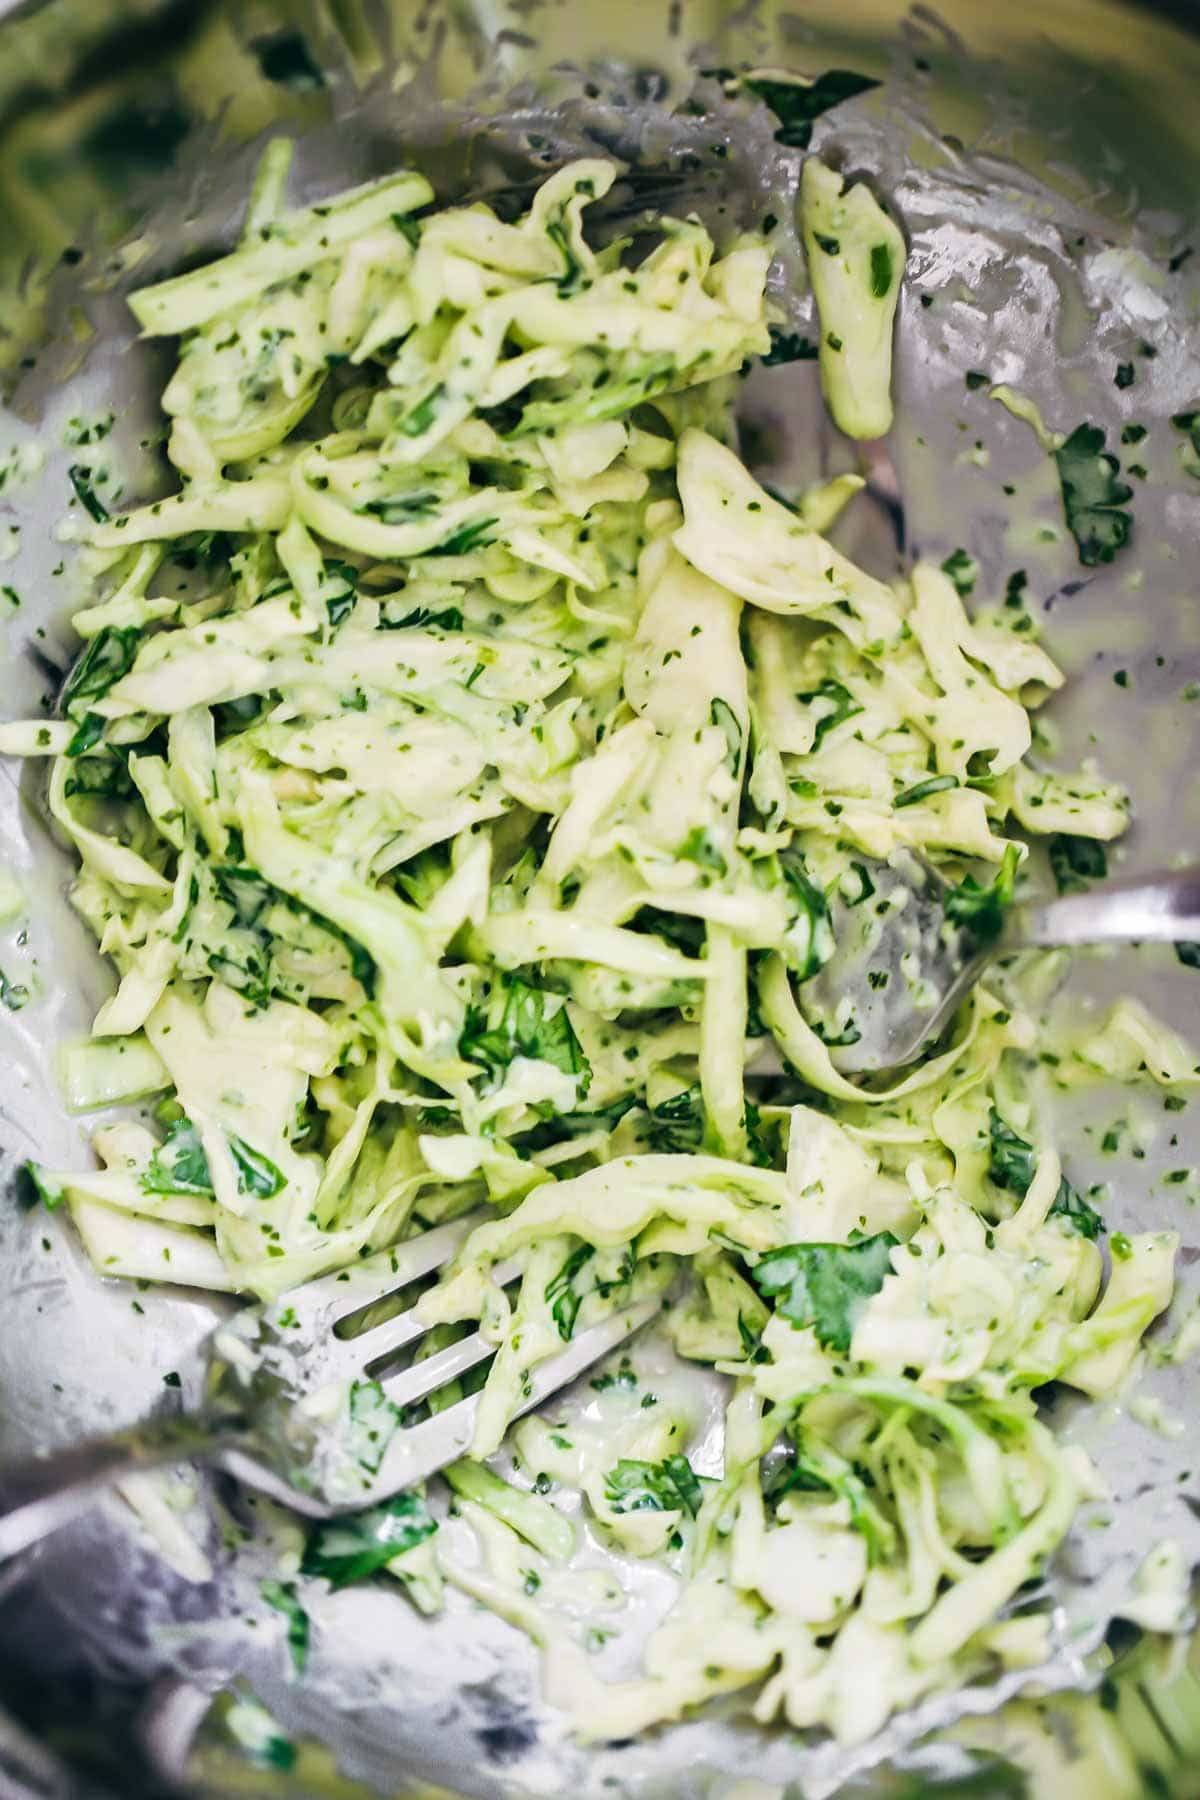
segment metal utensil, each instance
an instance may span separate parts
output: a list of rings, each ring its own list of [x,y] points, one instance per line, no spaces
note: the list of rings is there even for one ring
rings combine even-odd
[[[426,1332],[415,1305],[419,1292],[452,1257],[481,1215],[473,1214],[426,1232],[416,1239],[284,1294],[271,1304],[241,1312],[210,1338],[206,1406],[195,1413],[153,1417],[121,1432],[0,1468],[0,1561],[43,1538],[90,1504],[99,1490],[139,1470],[190,1458],[222,1465],[241,1480],[313,1518],[367,1508],[443,1469],[465,1453],[471,1441],[479,1395],[446,1395],[445,1390],[494,1354],[497,1346],[477,1330],[424,1356]],[[657,1298],[632,1303],[587,1329],[534,1371],[518,1411],[531,1411],[623,1341],[658,1310]],[[518,1276],[511,1262],[494,1271],[501,1286]],[[354,1382],[366,1382],[363,1410],[356,1416]]]
[[[917,854],[903,849],[886,861],[862,860],[865,879],[854,899],[837,890],[830,905],[837,948],[821,970],[800,990],[802,1011],[827,1042],[833,1062],[843,1073],[877,1073],[909,1064],[944,1030],[967,993],[994,959],[1025,949],[1148,941],[1183,942],[1200,938],[1200,865],[1116,881],[1047,901],[1008,908],[999,931],[990,935],[985,923],[957,922],[946,901],[952,890],[942,874]]]

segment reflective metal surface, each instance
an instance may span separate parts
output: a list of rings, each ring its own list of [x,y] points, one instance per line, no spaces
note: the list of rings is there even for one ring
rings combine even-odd
[[[1188,257],[1200,190],[1200,39],[1160,10],[1102,0],[961,0],[934,10],[870,0],[761,5],[395,0],[230,0],[220,6],[52,0],[0,18],[0,361],[8,403],[0,429],[0,579],[22,602],[5,608],[5,716],[31,712],[67,665],[77,573],[68,542],[72,418],[113,411],[112,461],[129,490],[147,495],[166,480],[157,449],[161,353],[135,344],[122,293],[227,242],[265,131],[297,134],[298,193],[308,197],[417,159],[447,192],[526,176],[541,158],[592,145],[652,161],[725,135],[700,117],[671,118],[701,69],[750,65],[857,69],[887,85],[819,123],[815,140],[879,179],[912,246],[899,340],[897,464],[909,556],[969,549],[990,598],[1021,567],[1071,681],[1047,714],[1053,752],[1066,766],[1093,755],[1133,790],[1137,822],[1123,857],[1126,873],[1157,866],[1200,845],[1191,685],[1200,682],[1200,614],[1193,596],[1200,485],[1180,461],[1170,418],[1200,400],[1195,258]],[[219,1485],[170,1492],[179,1537],[152,1536],[118,1500],[0,1575],[0,1697],[55,1738],[53,1752],[0,1736],[0,1795],[147,1794],[190,1767],[204,1793],[654,1796],[726,1800],[747,1770],[782,1787],[801,1765],[796,1744],[754,1733],[737,1717],[696,1719],[638,1744],[579,1751],[540,1703],[534,1653],[510,1627],[462,1603],[422,1622],[396,1591],[349,1591],[315,1612],[313,1660],[303,1685],[291,1679],[281,1619],[260,1602],[259,1581],[276,1571],[287,1523]],[[0,1210],[0,1448],[17,1451],[117,1425],[196,1394],[198,1345],[214,1323],[215,1303],[180,1290],[139,1294],[95,1278],[59,1219],[17,1203],[16,1168],[31,1153],[61,1164],[86,1155],[84,1135],[59,1102],[52,1045],[87,1022],[103,988],[91,945],[63,898],[67,866],[42,824],[35,777],[4,766],[0,788],[3,858],[29,897],[26,941],[0,926],[0,968],[34,992],[21,1013],[0,1012],[5,1203]],[[1074,1183],[1110,1182],[1109,1220],[1125,1229],[1171,1224],[1183,1232],[1181,1297],[1153,1343],[1171,1345],[1196,1309],[1194,1184],[1163,1178],[1200,1165],[1199,1103],[1169,1114],[1154,1090],[1050,1096]],[[1194,1531],[1177,1443],[1122,1406],[1080,1413],[1068,1428],[1095,1443],[1114,1492],[1072,1536],[1068,1559],[1080,1586],[1124,1576],[1156,1536]],[[1062,527],[1053,477],[1029,427],[963,381],[976,370],[1033,395],[1051,426],[1143,424],[1132,549],[1109,568],[1081,570]],[[821,422],[811,364],[746,382],[747,425],[794,482],[851,462]],[[1162,947],[1079,958],[1055,1003],[1089,1008],[1130,990],[1195,1038],[1200,978]],[[795,174],[760,117],[732,132],[733,184],[747,215],[788,196]],[[977,1765],[969,1747],[902,1748],[891,1771],[855,1779],[852,1793],[932,1792]],[[296,1751],[289,1770],[248,1714],[206,1713],[208,1691],[257,1692]],[[1145,1389],[1174,1417],[1192,1416],[1194,1367],[1150,1357]],[[842,546],[886,574],[896,562],[890,524],[850,513]],[[631,1584],[627,1640],[604,1665],[616,1675],[659,1602]]]

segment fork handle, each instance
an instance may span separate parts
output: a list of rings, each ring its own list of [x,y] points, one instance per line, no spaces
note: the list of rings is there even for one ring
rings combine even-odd
[[[1178,942],[1200,940],[1200,864],[1121,880],[1023,909],[1015,922],[1021,943],[1042,948],[1113,942],[1159,941]]]
[[[134,1473],[184,1459],[208,1460],[247,1441],[245,1419],[233,1412],[177,1415],[151,1419],[105,1437],[83,1441],[42,1456],[32,1456],[0,1465],[0,1562],[48,1536],[92,1504],[100,1490]]]

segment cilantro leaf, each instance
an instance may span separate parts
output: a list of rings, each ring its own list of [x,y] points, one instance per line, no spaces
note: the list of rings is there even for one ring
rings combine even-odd
[[[631,1459],[622,1459],[605,1475],[605,1497],[613,1512],[619,1514],[641,1511],[684,1511],[694,1518],[698,1514],[702,1501],[701,1485],[687,1458],[681,1454],[672,1454],[657,1464]]]
[[[202,567],[210,567],[217,562],[228,562],[233,554],[235,541],[228,533],[218,530],[188,532],[174,540],[171,553],[171,561],[189,571]]]
[[[445,391],[444,384],[439,382],[411,411],[399,420],[399,429],[404,436],[419,437],[429,429],[437,415],[438,408]]]
[[[742,748],[742,727],[732,708],[722,699],[718,697],[712,700],[710,708],[710,723],[720,729],[725,737],[727,748],[724,763],[730,774],[736,776]]]
[[[625,1115],[638,1103],[635,1095],[630,1093],[621,1096],[604,1107],[589,1111],[582,1110],[558,1115],[533,1127],[528,1133],[522,1133],[519,1139],[522,1155],[598,1131],[611,1132]]]
[[[1018,1135],[993,1107],[989,1116],[990,1151],[988,1172],[991,1180],[998,1186],[1024,1197],[1036,1173],[1037,1160],[1032,1145]],[[1101,1216],[1072,1186],[1064,1175],[1048,1214],[1063,1217],[1078,1234],[1092,1240],[1104,1230]]]
[[[26,1199],[23,1203],[34,1206],[39,1198],[49,1211],[56,1209],[63,1199],[63,1190],[61,1186],[57,1187],[51,1186],[48,1177],[49,1173],[44,1166],[31,1160],[25,1163],[23,1171],[24,1177],[33,1191],[31,1198]]]
[[[812,691],[798,693],[796,698],[805,704],[823,703],[817,719],[812,748],[816,752],[827,733],[848,719],[864,712],[863,706],[843,684],[831,678],[826,678]]]
[[[196,1128],[188,1118],[182,1117],[172,1124],[162,1145],[152,1156],[146,1170],[142,1173],[140,1185],[145,1193],[213,1195],[213,1188],[208,1163]]]
[[[440,503],[439,493],[432,487],[411,487],[403,491],[368,502],[363,510],[387,524],[401,524],[428,517],[438,510]]]
[[[451,607],[439,611],[427,606],[419,606],[399,618],[381,618],[379,629],[392,630],[433,627],[444,632],[462,631],[464,622],[461,610]]]
[[[849,1245],[815,1243],[788,1246],[764,1255],[750,1275],[761,1296],[774,1302],[776,1311],[796,1327],[812,1326],[821,1345],[843,1354],[849,1350],[854,1326],[865,1302],[878,1292],[891,1269],[890,1252],[899,1241],[891,1232],[882,1232]]]
[[[335,629],[341,625],[354,609],[358,598],[358,571],[354,566],[342,561],[327,561],[324,566],[324,582],[325,602],[330,628]]]
[[[990,1151],[988,1176],[997,1186],[1023,1196],[1032,1182],[1036,1169],[1036,1159],[1032,1145],[1021,1138],[993,1107],[989,1116]]]
[[[1063,1217],[1078,1235],[1094,1240],[1105,1230],[1101,1214],[1074,1189],[1064,1176],[1049,1211],[1049,1216]]]
[[[877,299],[884,299],[890,291],[895,275],[892,251],[889,245],[885,243],[873,244],[870,251],[870,283],[872,296]]]
[[[760,98],[777,117],[782,128],[775,133],[775,140],[786,147],[805,149],[809,148],[814,121],[827,111],[845,101],[879,86],[878,81],[852,71],[833,69],[823,73],[810,82],[777,80],[755,77],[746,78],[742,85]]]
[[[350,1385],[348,1405],[349,1422],[345,1437],[347,1452],[364,1472],[372,1475],[378,1472],[389,1445],[401,1422],[401,1410],[388,1399],[379,1383],[373,1380],[355,1381]]]
[[[697,867],[710,869],[723,876],[728,868],[725,857],[713,834],[706,828],[697,826],[691,829],[678,847],[676,854],[680,859],[692,861]]]
[[[958,778],[950,773],[928,777],[899,792],[894,796],[893,805],[897,809],[916,804],[937,793],[950,790],[959,786]]]
[[[809,338],[797,333],[789,333],[776,326],[770,326],[769,331],[771,340],[770,349],[759,359],[764,366],[775,366],[801,360],[816,360],[819,354],[818,346]]]
[[[172,1124],[163,1143],[153,1155],[141,1178],[142,1189],[146,1193],[212,1195],[214,1191],[209,1165],[197,1129],[185,1115]],[[274,1163],[235,1134],[229,1134],[229,1148],[237,1173],[239,1192],[269,1199],[286,1185],[286,1178]]]
[[[630,929],[660,936],[675,948],[688,955],[698,956],[704,947],[705,933],[703,921],[686,914],[677,914],[649,906],[641,906],[630,921]]]
[[[372,1577],[394,1559],[436,1533],[437,1525],[420,1493],[402,1491],[377,1508],[320,1523],[309,1539],[302,1559],[302,1573],[326,1578],[335,1590]]]
[[[72,758],[82,757],[98,743],[103,735],[106,721],[102,716],[89,710],[84,715],[66,750],[66,754]],[[73,787],[69,782],[67,792],[84,791],[76,776]],[[118,762],[117,766],[124,770],[124,765]],[[130,782],[129,791],[133,788]]]
[[[278,904],[300,916],[308,919],[339,942],[346,952],[352,973],[370,999],[374,995],[377,973],[375,961],[364,946],[338,925],[275,888],[254,868],[242,865],[230,864],[215,866],[212,871],[218,894],[233,910],[238,924],[261,931],[260,916],[270,904]],[[244,985],[235,980],[232,985]]]
[[[831,1447],[805,1432],[797,1421],[788,1430],[790,1444],[786,1456],[764,1467],[763,1494],[773,1506],[788,1492],[831,1492],[848,1504],[852,1524],[865,1538],[872,1564],[894,1555],[896,1540],[894,1527],[872,1498],[867,1484],[852,1463]]]
[[[213,868],[213,875],[219,895],[232,909],[240,926],[252,927],[256,924],[260,915],[272,901],[278,897],[278,892],[256,869],[246,866],[220,865]]]
[[[467,1060],[480,1064],[494,1081],[500,1081],[512,1061],[519,1056],[540,1060],[577,1079],[577,1094],[586,1095],[592,1074],[561,997],[531,986],[517,975],[502,977],[482,1006],[469,1008],[459,1042],[459,1053]]]
[[[978,563],[964,548],[958,547],[940,565],[942,572],[946,574],[952,582],[960,596],[965,599],[973,592],[979,573]]]
[[[999,868],[991,881],[982,884],[970,875],[945,893],[944,908],[947,919],[962,927],[976,946],[993,943],[1003,931],[1005,913],[1012,900],[1019,852],[1015,845],[1008,845]]]
[[[1118,551],[1128,543],[1132,528],[1132,514],[1121,509],[1132,497],[1132,489],[1119,479],[1120,461],[1105,450],[1105,431],[1084,422],[1077,427],[1054,453],[1058,471],[1067,525],[1076,541],[1080,560],[1086,567],[1111,562]]]
[[[288,1620],[287,1640],[294,1668],[298,1674],[304,1671],[307,1661],[310,1637],[310,1620],[298,1597],[295,1583],[275,1580],[265,1580],[260,1583],[260,1592],[264,1601]]]
[[[802,853],[789,846],[778,854],[778,863],[786,886],[791,912],[783,944],[785,960],[799,982],[814,976],[833,953],[835,941],[825,894],[808,876]]]
[[[1107,855],[1103,842],[1090,837],[1066,833],[1051,836],[1048,846],[1049,862],[1059,894],[1085,890],[1090,881],[1105,878],[1108,872]]]
[[[79,717],[79,703],[94,700],[104,695],[132,666],[142,633],[138,627],[106,627],[94,636],[68,676],[61,695],[62,709],[73,717]]]
[[[108,509],[96,494],[92,485],[92,471],[82,464],[73,464],[68,469],[68,477],[77,498],[93,520],[98,523],[104,523],[109,517]]]
[[[576,1277],[595,1254],[594,1246],[585,1243],[576,1248],[566,1259],[557,1273],[545,1287],[544,1294],[561,1337],[565,1340],[571,1339],[584,1294],[576,1286]]]
[[[667,1099],[650,1109],[647,1136],[651,1149],[658,1153],[673,1154],[688,1154],[698,1151],[703,1141],[705,1130],[705,1116],[700,1085],[696,1084]]]
[[[235,1134],[229,1134],[229,1149],[236,1168],[239,1192],[251,1194],[259,1198],[271,1198],[286,1186],[286,1177],[272,1161]]]
[[[215,976],[227,986],[242,994],[252,1008],[264,1008],[271,1004],[273,985],[267,961],[251,939],[249,945],[245,947],[232,935],[223,946],[209,952],[207,958],[209,968]]]
[[[441,543],[433,547],[427,554],[453,556],[463,555],[491,541],[491,535],[499,520],[494,516],[488,516],[471,522],[452,533]]]

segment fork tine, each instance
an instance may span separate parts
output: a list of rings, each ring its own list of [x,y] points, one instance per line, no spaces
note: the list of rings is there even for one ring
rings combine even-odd
[[[417,1305],[413,1304],[404,1311],[359,1333],[334,1342],[330,1349],[333,1360],[345,1368],[362,1369],[401,1349],[414,1340],[426,1334],[429,1325],[418,1315]],[[520,1273],[520,1265],[515,1259],[493,1269],[492,1280],[502,1287]]]
[[[380,1385],[388,1399],[397,1406],[404,1406],[428,1397],[444,1384],[460,1376],[497,1351],[498,1345],[476,1331],[431,1356],[413,1364],[405,1371],[383,1378]]]
[[[492,1215],[488,1212],[479,1210],[425,1232],[413,1239],[367,1257],[344,1270],[315,1279],[281,1295],[274,1307],[290,1310],[304,1327],[331,1326],[347,1315],[393,1293],[448,1262],[474,1228]]]
[[[416,1426],[396,1431],[366,1499],[360,1495],[354,1503],[358,1508],[422,1481],[465,1453],[470,1446],[481,1395],[475,1394]],[[514,1416],[521,1416],[566,1385],[636,1331],[660,1310],[662,1300],[658,1296],[629,1305],[581,1333],[562,1353],[538,1366],[532,1373],[529,1386]],[[436,1357],[419,1366],[422,1373],[435,1365]]]

